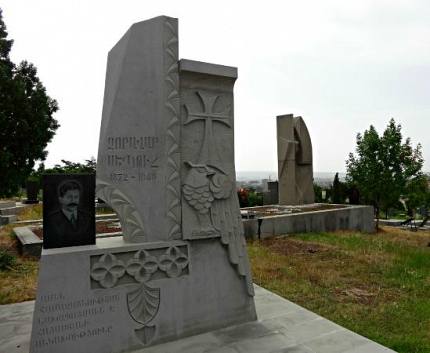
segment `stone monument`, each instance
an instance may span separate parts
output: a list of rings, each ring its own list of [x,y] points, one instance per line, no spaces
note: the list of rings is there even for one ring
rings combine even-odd
[[[43,250],[31,343],[31,352],[56,353],[90,353],[122,352],[256,319],[252,284],[235,185],[234,148],[233,87],[238,74],[236,68],[187,60],[178,60],[178,35],[176,19],[163,16],[134,24],[109,52],[97,168],[97,196],[107,202],[119,215],[124,237],[98,239],[96,245]]]
[[[309,204],[314,203],[313,176],[312,155],[312,145],[310,136],[304,120],[300,117],[295,117],[291,114],[287,115],[277,116],[277,141],[278,157],[279,205],[292,205]]]

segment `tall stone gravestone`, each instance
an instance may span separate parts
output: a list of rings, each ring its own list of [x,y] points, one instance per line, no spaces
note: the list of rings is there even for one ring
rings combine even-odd
[[[278,157],[279,205],[290,205],[309,204],[314,203],[312,151],[312,145],[309,133],[305,123],[302,117],[295,117],[291,114],[277,117],[277,137]]]
[[[178,59],[177,19],[163,16],[134,24],[109,53],[97,169],[97,195],[115,209],[121,221],[124,237],[98,239],[96,246],[43,250],[32,336],[32,352],[92,353],[121,352],[256,319],[252,283],[235,187],[234,151],[233,86],[237,76],[236,68]]]

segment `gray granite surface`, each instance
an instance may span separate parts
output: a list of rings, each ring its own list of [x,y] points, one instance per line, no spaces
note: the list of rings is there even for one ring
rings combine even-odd
[[[284,205],[291,205],[310,204],[314,203],[313,176],[313,162],[312,145],[310,135],[305,123],[302,117],[294,117],[292,113],[287,115],[282,115],[277,117],[277,135],[278,169],[278,178],[279,182],[278,186],[279,204]]]
[[[243,324],[226,328],[139,350],[133,353],[177,353],[181,352],[192,353],[302,353],[386,353],[393,351],[348,330],[266,290],[255,285],[255,299],[258,316],[258,321]],[[31,321],[34,304],[34,301],[0,306],[0,353],[28,353],[31,328]]]

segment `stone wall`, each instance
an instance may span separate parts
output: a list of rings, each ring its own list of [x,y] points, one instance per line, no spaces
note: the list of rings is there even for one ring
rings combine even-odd
[[[317,232],[344,230],[355,230],[363,232],[370,233],[375,231],[373,206],[355,206],[345,205],[345,208],[337,209],[306,212],[293,214],[269,216],[256,219],[245,220],[244,223],[245,234],[246,238],[264,238],[277,235],[296,233]]]

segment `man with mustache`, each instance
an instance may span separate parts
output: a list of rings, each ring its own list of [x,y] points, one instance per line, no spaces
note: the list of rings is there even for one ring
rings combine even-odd
[[[79,208],[81,192],[81,184],[75,180],[65,180],[58,185],[58,200],[61,208],[51,213],[47,216],[46,233],[48,239],[44,242],[45,248],[52,248],[81,245],[94,244],[94,237],[91,236],[91,219],[90,215]]]

